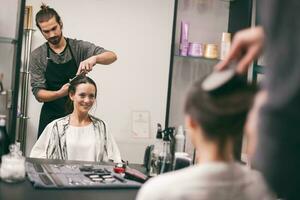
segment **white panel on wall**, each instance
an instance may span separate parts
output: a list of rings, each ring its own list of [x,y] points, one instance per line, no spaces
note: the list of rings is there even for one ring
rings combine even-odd
[[[13,61],[14,51],[14,47],[12,44],[8,43],[0,43],[0,74],[3,74],[2,85],[3,85],[3,89],[6,90],[6,91],[11,89],[12,77]],[[9,116],[9,111],[7,108],[7,93],[1,93],[0,96],[0,114],[3,115]]]
[[[0,28],[0,36],[3,37],[15,38],[16,34],[18,6],[19,5],[18,0],[0,0]]]
[[[65,36],[89,41],[113,51],[118,55],[118,61],[109,66],[105,66],[97,65],[89,75],[96,81],[99,91],[96,107],[92,114],[104,120],[107,124],[108,131],[113,134],[120,148],[124,160],[129,160],[130,162],[141,163],[143,158],[143,154],[146,146],[153,142],[156,125],[157,122],[164,124],[165,117],[170,53],[174,4],[173,0],[100,0],[77,1],[67,0],[27,0],[27,4],[33,6],[34,16],[39,9],[41,2],[44,2],[57,10],[61,16],[64,24],[63,32]],[[134,138],[131,133],[132,125],[131,118],[132,111],[141,111],[139,110],[150,112],[150,138]],[[27,156],[36,140],[37,129],[41,104],[36,106],[37,102],[30,91],[29,108],[29,117],[27,143]],[[39,31],[35,31],[33,38],[33,49],[45,42],[44,38]]]
[[[16,34],[17,20],[18,0],[0,0],[1,5],[0,8],[0,37],[10,38],[11,39],[15,38]],[[11,88],[11,83],[12,63],[14,52],[14,47],[12,44],[8,43],[0,43],[0,73],[4,73],[3,85],[5,90]]]
[[[11,78],[13,62],[14,51],[14,47],[12,44],[6,43],[0,43],[0,73],[3,73],[4,75],[3,81],[2,81],[4,89],[5,90],[7,90],[11,88]]]

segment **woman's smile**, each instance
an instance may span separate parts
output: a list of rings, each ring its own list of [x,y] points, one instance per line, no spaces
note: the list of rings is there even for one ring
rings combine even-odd
[[[76,92],[69,97],[73,100],[74,108],[74,110],[81,112],[88,112],[91,108],[93,105],[95,101],[95,96],[96,90],[94,86],[94,85],[87,83],[82,83],[84,84],[79,84],[76,89]]]

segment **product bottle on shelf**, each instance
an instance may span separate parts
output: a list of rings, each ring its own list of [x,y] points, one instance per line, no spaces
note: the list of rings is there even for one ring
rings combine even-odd
[[[175,136],[175,152],[184,152],[185,148],[184,150],[185,144],[185,139],[184,130],[183,126],[179,126],[178,129],[178,130]]]
[[[231,45],[231,34],[226,32],[223,32],[222,35],[221,48],[220,55],[220,59],[223,60],[224,60],[227,55],[229,52]]]
[[[187,56],[189,43],[188,39],[189,29],[189,23],[186,21],[181,21],[181,27],[180,38],[179,55],[183,56]]]
[[[9,147],[10,141],[7,133],[6,126],[6,116],[4,115],[0,115],[0,158],[1,160],[1,156],[7,154],[9,151]]]
[[[161,124],[158,123],[157,125],[157,129],[156,140],[154,146],[154,148],[151,154],[151,158],[150,163],[151,161],[150,167],[149,176],[155,176],[159,174],[158,165],[158,160],[159,154],[162,150],[163,148],[162,133],[162,129]]]

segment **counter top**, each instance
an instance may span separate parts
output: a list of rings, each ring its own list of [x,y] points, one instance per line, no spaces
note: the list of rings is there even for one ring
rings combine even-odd
[[[97,189],[93,188],[79,189],[35,189],[27,178],[25,181],[18,183],[6,183],[0,180],[0,200],[30,200],[34,199],[39,200],[61,200],[86,200],[102,200],[115,200],[119,199],[126,200],[131,200],[135,199],[138,189]],[[31,158],[26,160],[28,160],[39,163],[63,164],[64,163],[69,164],[86,163],[90,162],[66,161],[57,160],[53,160],[33,159]],[[143,170],[142,166],[137,164],[133,164],[129,166],[139,170]]]

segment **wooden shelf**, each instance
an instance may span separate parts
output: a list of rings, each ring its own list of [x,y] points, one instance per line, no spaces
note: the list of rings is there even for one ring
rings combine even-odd
[[[217,58],[218,59],[214,59],[203,57],[202,55],[202,57],[188,56],[175,55],[175,57],[179,57],[188,59],[192,59],[205,60],[214,61],[218,62],[221,60]]]

